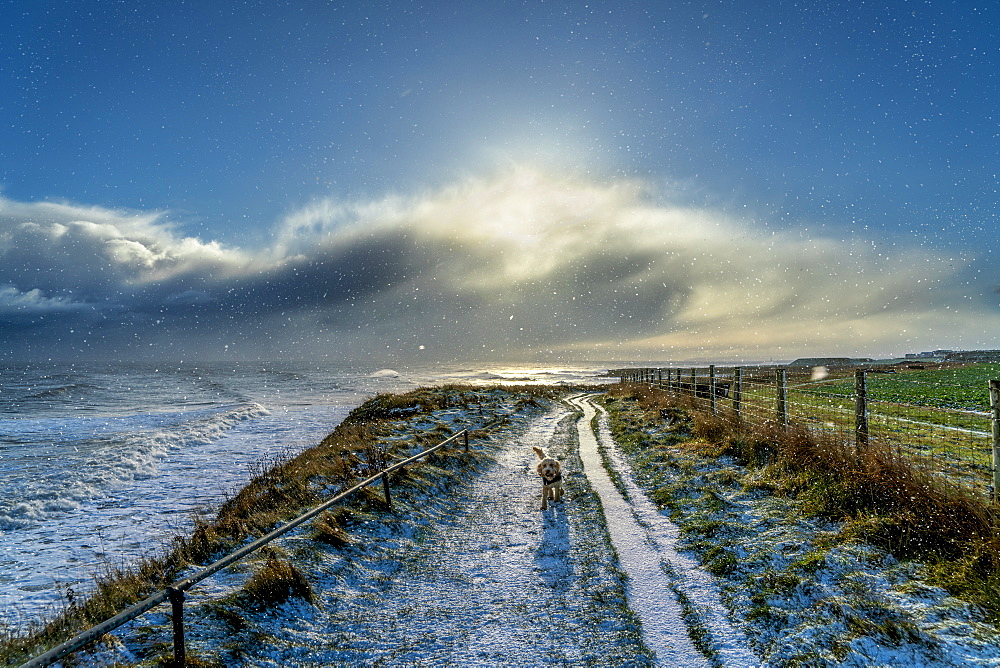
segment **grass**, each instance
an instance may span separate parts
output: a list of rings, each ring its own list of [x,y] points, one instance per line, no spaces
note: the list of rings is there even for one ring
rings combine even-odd
[[[300,598],[311,603],[315,600],[312,588],[300,571],[289,561],[271,556],[262,568],[256,572],[244,586],[243,593],[248,605],[253,609],[262,609],[276,606],[292,598]]]
[[[1000,364],[967,364],[919,370],[904,370],[890,374],[869,374],[867,391],[871,400],[958,410],[986,412],[990,410],[988,385],[989,381],[1000,378]],[[848,396],[852,395],[854,388],[852,381],[824,384],[824,392]]]
[[[684,399],[679,406],[689,411],[690,421],[674,438],[710,457],[731,455],[750,470],[754,486],[767,493],[794,498],[801,512],[843,523],[837,541],[863,541],[883,549],[901,559],[926,563],[933,583],[982,608],[994,622],[1000,621],[1000,517],[995,507],[987,503],[982,496],[927,472],[890,448],[876,444],[860,450],[842,440],[798,429],[781,430],[772,422],[749,424],[695,409]],[[630,417],[612,421],[618,439],[633,448],[647,440],[645,433],[660,424],[660,408],[678,409],[678,399],[667,392],[643,386],[629,385],[612,387],[606,401],[612,415],[623,413],[614,406],[631,405]],[[736,565],[720,551],[705,547],[708,568],[722,574]],[[665,507],[673,503],[667,490],[653,499]],[[818,567],[817,562],[804,562],[799,568]]]
[[[540,399],[561,396],[566,388],[546,386],[506,386],[502,389],[449,385],[433,388],[421,388],[401,395],[381,394],[356,407],[321,443],[294,456],[265,461],[251,467],[247,484],[222,502],[213,518],[195,517],[193,530],[186,536],[178,536],[158,554],[130,564],[106,565],[94,577],[94,588],[83,597],[69,589],[62,607],[49,620],[21,629],[0,629],[0,662],[16,665],[111,617],[135,603],[176,581],[183,569],[217,559],[246,539],[260,536],[391,461],[398,461],[442,440],[452,433],[448,425],[436,424],[409,439],[392,440],[385,438],[402,423],[418,421],[437,409],[458,408],[481,411],[499,396],[514,397],[517,409],[538,405]],[[317,539],[332,543],[350,539],[340,526],[352,512],[337,510],[320,517],[312,527]],[[449,448],[441,451],[429,462],[418,462],[396,476],[397,481],[419,482],[414,472],[424,466],[438,470],[456,456],[476,458],[476,454]],[[354,501],[360,509],[382,506],[381,490],[368,487]],[[267,588],[262,582],[279,580],[281,566],[274,564],[261,577],[260,592]],[[303,587],[292,588],[302,596]]]

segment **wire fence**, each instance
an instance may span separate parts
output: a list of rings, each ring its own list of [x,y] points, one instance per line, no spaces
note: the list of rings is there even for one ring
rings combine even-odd
[[[996,465],[1000,451],[1000,380],[1000,365],[978,365],[940,369],[881,367],[835,369],[782,366],[729,367],[710,365],[706,368],[645,368],[621,369],[613,372],[623,382],[635,382],[655,386],[691,400],[696,409],[733,416],[752,424],[773,423],[785,428],[794,426],[864,448],[876,442],[892,448],[901,456],[907,457],[916,465],[955,482],[986,493],[996,500],[996,490],[1000,488],[1000,471]]]

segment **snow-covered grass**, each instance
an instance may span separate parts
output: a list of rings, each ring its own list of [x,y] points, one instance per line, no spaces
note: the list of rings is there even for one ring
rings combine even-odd
[[[598,413],[590,396],[573,397],[569,401],[583,412],[583,418],[578,425],[581,457],[587,474],[601,497],[604,514],[623,569],[629,574],[629,603],[643,621],[643,634],[647,644],[656,655],[660,665],[681,666],[730,666],[734,668],[756,666],[758,660],[748,651],[746,639],[729,623],[719,598],[715,581],[691,558],[676,551],[678,528],[660,514],[633,480],[630,465],[619,456],[602,410]]]
[[[401,459],[466,427],[474,431],[471,452],[450,447],[393,478],[391,511],[378,486],[189,591],[185,617],[191,666],[501,665],[648,666],[654,665],[771,666],[929,666],[1000,665],[1000,636],[977,609],[926,583],[927,569],[914,561],[904,563],[842,531],[844,525],[806,513],[800,498],[776,493],[772,469],[744,466],[704,439],[693,438],[682,414],[670,427],[634,402],[619,397],[604,401],[611,417],[595,416],[579,400],[573,405],[551,401],[542,390],[442,388],[377,399],[296,465],[260,474],[278,488],[307,471],[306,482],[289,485],[310,495],[329,494],[349,472],[363,473],[379,462]],[[158,665],[171,654],[171,626],[168,611],[159,608],[101,640],[98,646],[74,657],[75,666]],[[542,512],[532,446],[541,447],[564,462],[566,499]],[[676,636],[670,649],[653,637],[664,620]],[[645,601],[636,593],[663,574],[667,582]],[[377,435],[348,449],[340,436]],[[193,574],[200,563],[183,565],[175,577]],[[341,459],[329,469],[315,468],[335,454]],[[267,499],[262,486],[250,498]],[[645,617],[652,610],[670,618]]]
[[[981,611],[926,583],[927,569],[916,561],[900,562],[888,553],[842,533],[843,525],[805,512],[801,498],[773,494],[776,482],[767,478],[776,472],[765,467],[745,467],[730,456],[719,456],[719,446],[693,437],[683,421],[668,425],[625,396],[605,402],[613,416],[614,434],[637,474],[640,486],[681,529],[679,547],[694,553],[721,582],[723,600],[765,664],[776,666],[925,666],[1000,665],[1000,635]]]
[[[575,415],[563,405],[543,409],[540,402],[520,402],[511,394],[504,409],[483,417],[505,416],[504,425],[487,436],[479,431],[471,457],[459,449],[447,452],[437,464],[426,464],[393,484],[393,511],[371,500],[340,513],[336,520],[350,540],[337,546],[317,539],[316,528],[296,531],[269,551],[207,582],[190,595],[186,616],[189,653],[202,665],[302,666],[411,665],[653,665],[652,656],[642,643],[640,624],[626,604],[626,576],[619,570],[598,500],[582,472],[576,449]],[[118,661],[152,663],[169,654],[170,626],[167,614],[157,612],[118,634],[119,642],[81,659],[96,666]],[[277,561],[291,563],[309,585],[312,597],[294,596],[267,606],[249,595],[246,586]],[[541,446],[567,463],[566,501],[539,512],[540,486],[533,472],[536,459],[531,446]],[[478,411],[462,414],[441,409],[418,418],[422,429],[480,419]],[[402,422],[386,435],[410,442],[414,424]]]

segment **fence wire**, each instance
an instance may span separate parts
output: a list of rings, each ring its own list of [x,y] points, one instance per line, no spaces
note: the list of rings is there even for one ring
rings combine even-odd
[[[731,415],[738,412],[740,419],[750,424],[798,427],[851,445],[884,444],[918,466],[960,484],[993,494],[993,438],[990,405],[989,379],[1000,377],[1000,365],[985,365],[974,369],[932,370],[865,369],[860,386],[855,369],[826,370],[795,367],[728,367],[641,369],[624,369],[617,372],[623,380],[653,385],[690,399],[698,410]],[[859,407],[859,392],[864,398]]]

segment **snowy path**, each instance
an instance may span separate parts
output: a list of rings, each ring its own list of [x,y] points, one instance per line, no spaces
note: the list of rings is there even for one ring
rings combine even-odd
[[[531,420],[526,430],[506,443],[495,464],[458,491],[460,503],[447,502],[421,531],[366,536],[364,549],[346,559],[340,554],[328,553],[305,574],[321,598],[315,606],[300,601],[284,605],[272,619],[259,619],[251,633],[262,645],[251,654],[235,650],[228,658],[227,665],[278,666],[324,665],[519,666],[581,665],[596,666],[655,666],[642,642],[638,623],[625,604],[624,583],[609,544],[598,504],[576,464],[574,415],[563,406]],[[533,469],[537,460],[530,448],[536,444],[568,462],[567,500],[544,513],[539,510],[540,487]]]
[[[708,666],[708,662],[693,644],[685,620],[685,610],[678,599],[675,588],[690,602],[689,614],[695,616],[709,637],[715,656],[722,665],[733,667],[751,667],[759,663],[748,650],[745,638],[728,621],[713,578],[692,559],[677,552],[674,546],[678,535],[677,527],[662,516],[634,482],[628,464],[617,454],[604,411],[595,406],[586,396],[572,397],[569,402],[584,412],[577,424],[581,457],[586,475],[601,500],[608,527],[622,567],[630,577],[628,591],[630,605],[642,620],[644,641],[656,653],[659,664],[673,666]],[[618,490],[605,467],[591,423],[600,411],[599,433],[610,462],[628,495],[627,500]]]
[[[312,604],[298,598],[264,610],[249,610],[235,597],[255,565],[245,564],[205,586],[189,602],[187,617],[189,652],[231,666],[596,666],[755,667],[743,637],[728,624],[713,578],[673,548],[677,531],[636,488],[626,461],[617,456],[603,412],[599,435],[609,461],[604,461],[590,420],[600,411],[585,395],[564,404],[517,416],[484,447],[491,453],[479,472],[443,485],[396,495],[397,511],[360,514],[348,528],[354,543],[337,549],[311,540],[307,530],[292,534],[275,547],[277,554],[294,562],[316,594]],[[563,461],[566,498],[541,512],[534,445]],[[169,643],[169,618],[156,612],[120,650],[128,661],[141,644]],[[624,497],[615,487],[605,465],[626,490]],[[692,625],[702,641],[692,642]]]

